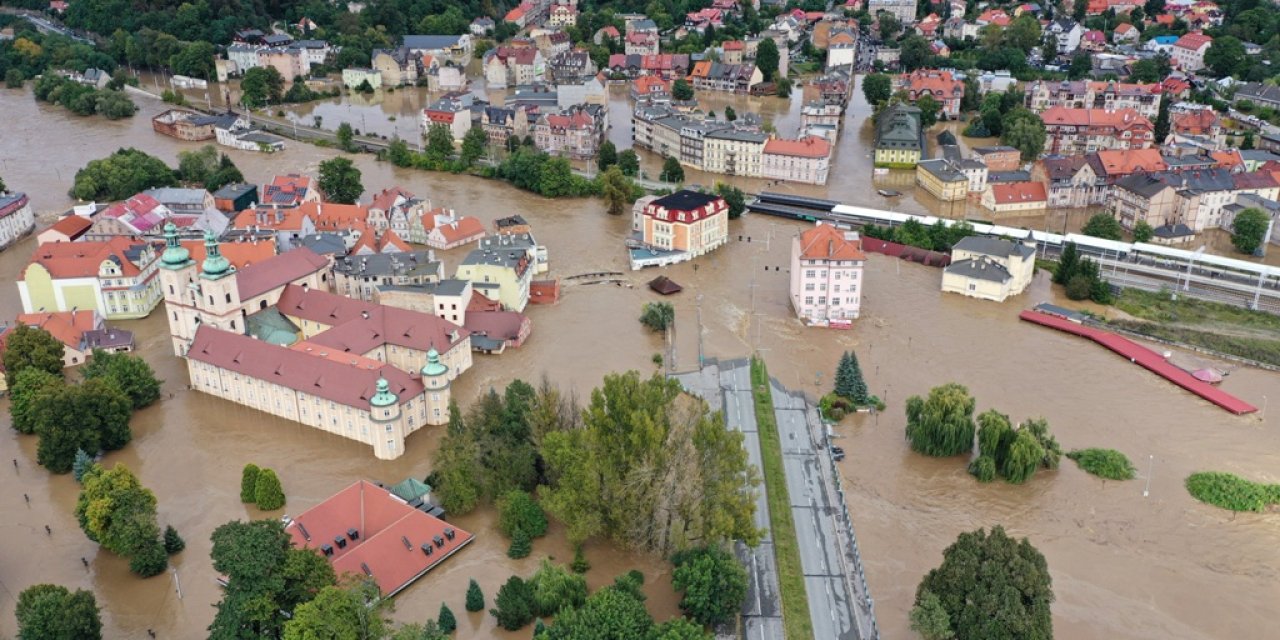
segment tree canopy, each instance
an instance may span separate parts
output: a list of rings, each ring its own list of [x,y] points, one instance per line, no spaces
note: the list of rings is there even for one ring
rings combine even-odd
[[[906,433],[912,449],[926,455],[942,457],[958,455],[972,450],[975,430],[973,419],[975,401],[964,386],[953,382],[931,389],[927,397],[913,396],[908,399],[906,405],[907,422]]]
[[[1090,217],[1083,227],[1081,232],[1085,235],[1111,240],[1120,241],[1123,237],[1124,231],[1118,220],[1108,213],[1099,213]]]
[[[92,592],[78,589],[73,593],[63,586],[50,584],[36,584],[25,589],[19,594],[16,607],[19,640],[101,640],[102,634],[99,608]]]
[[[62,378],[64,345],[45,330],[23,324],[19,324],[7,335],[3,357],[7,387],[12,388],[16,383],[18,374],[29,368],[46,372],[60,379]]]
[[[77,199],[102,201],[123,200],[147,189],[177,185],[177,176],[163,161],[136,149],[128,148],[118,150],[108,157],[90,161],[85,167],[76,173],[71,195]]]
[[[32,419],[39,441],[37,448],[37,461],[53,473],[66,473],[71,471],[77,450],[92,452],[119,450],[132,439],[129,423],[133,407],[129,397],[112,382],[104,379],[90,379],[78,385],[66,385],[48,388],[36,399],[32,408]]]
[[[944,551],[942,564],[928,573],[917,587],[915,607],[936,610],[936,606],[929,603],[929,593],[936,597],[948,617],[950,630],[960,639],[1010,640],[1032,638],[1048,639],[1053,636],[1050,606],[1054,599],[1050,576],[1044,556],[1024,538],[1020,542],[1009,537],[998,524],[989,534],[982,529],[961,534],[956,541]]]
[[[381,599],[376,583],[368,579],[355,579],[341,586],[327,586],[319,590],[314,598],[297,606],[291,619],[286,622],[283,628],[283,640],[379,640],[387,635],[387,624],[382,613]]]
[[[1249,254],[1254,254],[1264,241],[1271,221],[1270,216],[1258,208],[1247,208],[1236,215],[1232,225],[1232,242],[1235,248],[1242,253]]]
[[[363,192],[364,188],[361,182],[362,176],[361,172],[350,159],[343,157],[338,157],[321,162],[319,166],[319,186],[328,201],[343,204],[354,204]]]
[[[81,527],[89,539],[97,542],[108,551],[135,560],[131,565],[135,571],[145,577],[159,573],[167,566],[156,514],[156,498],[126,466],[118,464],[108,471],[97,465],[91,467],[82,479],[82,489],[76,505],[75,513]],[[157,563],[154,555],[158,547],[160,556]]]
[[[704,626],[715,626],[733,619],[741,609],[747,594],[748,578],[746,570],[736,557],[719,547],[703,547],[679,553],[674,556],[673,588],[683,593],[680,603],[681,610],[693,620]]]
[[[86,380],[100,378],[110,381],[130,398],[133,408],[138,409],[148,406],[160,398],[160,383],[149,364],[143,358],[127,353],[114,353],[94,348],[91,359],[82,369],[82,375]]]
[[[771,82],[777,80],[777,75],[779,70],[780,54],[776,42],[771,38],[766,38],[762,38],[757,48],[756,57],[756,65],[762,73],[765,82]]]

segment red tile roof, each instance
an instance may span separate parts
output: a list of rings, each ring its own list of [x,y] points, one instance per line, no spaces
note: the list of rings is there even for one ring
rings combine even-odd
[[[377,248],[379,253],[384,253],[405,252],[409,251],[413,248],[405,241],[393,230],[387,228],[379,239]]]
[[[1070,108],[1059,106],[1054,106],[1041,113],[1044,124],[1051,126],[1072,126],[1109,127],[1121,130],[1136,127],[1152,128],[1150,120],[1138,113],[1135,109],[1129,108],[1112,110],[1084,108]]]
[[[502,307],[500,302],[489,298],[479,291],[473,289],[472,296],[467,305],[467,312],[499,311]]]
[[[1243,165],[1243,159],[1239,151],[1231,150],[1225,151],[1215,151],[1210,154],[1217,162],[1219,167],[1224,168],[1229,168]]]
[[[296,285],[285,288],[277,305],[278,310],[285,315],[327,324],[333,327],[311,338],[310,342],[314,345],[362,355],[387,344],[424,351],[434,348],[443,355],[468,336],[467,330],[437,316],[405,309],[352,300],[336,294],[315,290],[304,290]]]
[[[860,240],[846,240],[843,232],[830,225],[821,224],[800,234],[800,259],[815,260],[842,260],[864,261],[866,257],[861,248]]]
[[[1010,183],[998,183],[991,186],[996,205],[1032,202],[1043,202],[1047,201],[1045,185],[1039,182],[1012,182]]]
[[[132,248],[146,244],[123,237],[114,237],[109,240],[103,241],[65,243],[50,243],[37,247],[31,258],[31,262],[40,264],[55,278],[78,278],[97,277],[103,262],[111,260],[118,265],[123,275],[127,277],[137,276],[141,270],[128,259],[127,254]]]
[[[1148,172],[1163,171],[1169,168],[1157,149],[1106,150],[1095,152],[1101,164],[1107,176],[1120,176],[1127,175],[1137,172]]]
[[[232,227],[239,229],[248,229],[252,227],[281,231],[301,231],[303,227],[303,220],[308,217],[297,207],[282,207],[278,208],[267,205],[260,205],[255,207],[247,208],[236,215]]]
[[[401,187],[395,186],[383,190],[374,195],[368,208],[386,211],[394,206],[398,198],[413,199],[414,195]]]
[[[1270,172],[1261,170],[1252,172],[1234,174],[1233,178],[1236,190],[1259,189],[1273,189],[1280,185]]]
[[[29,326],[43,329],[66,346],[76,350],[81,348],[84,333],[98,328],[97,317],[93,311],[63,311],[61,312],[44,312],[18,315],[17,322]]]
[[[1220,122],[1216,113],[1211,109],[1198,109],[1189,112],[1179,113],[1172,116],[1172,127],[1175,132],[1193,135],[1199,135],[1206,134]]]
[[[274,237],[252,241],[224,242],[219,244],[219,252],[237,269],[243,269],[253,264],[268,260],[276,255],[276,243]],[[203,240],[181,240],[181,245],[189,251],[190,258],[198,263],[204,260],[206,256],[206,249]]]
[[[383,595],[389,597],[403,589],[473,540],[473,535],[411,506],[385,489],[362,479],[297,516],[286,528],[296,547],[319,550],[322,545],[329,545],[333,551],[330,561],[337,574],[351,573],[358,576],[367,573],[376,581]],[[338,537],[348,538],[344,548],[339,548],[333,542]],[[347,537],[350,529],[356,530],[358,537],[353,541]],[[424,544],[432,549],[430,556],[423,552]],[[437,537],[441,542],[440,547],[435,544]]]
[[[254,339],[250,337],[201,325],[197,331],[187,355],[191,359],[301,392],[317,396],[345,406],[368,410],[379,378],[385,378],[390,384],[390,388],[402,401],[421,394],[424,388],[421,381],[394,366],[366,359],[336,359],[318,356],[329,352],[317,350],[314,355],[303,350],[294,350]]]
[[[462,216],[453,222],[436,226],[432,231],[438,231],[444,238],[446,244],[453,244],[457,242],[464,242],[470,239],[477,239],[485,235],[485,227],[479,219],[471,216]]]
[[[948,71],[942,71],[921,69],[903,76],[903,81],[907,86],[908,90],[914,94],[919,94],[926,91],[932,95],[946,98],[960,98],[964,92],[964,82],[957,79]]]
[[[285,286],[292,282],[328,268],[328,260],[305,247],[299,247],[264,261],[258,262],[236,271],[235,276],[240,299],[244,301],[276,288]]]
[[[830,142],[820,136],[809,136],[795,140],[773,138],[766,141],[764,147],[764,153],[771,154],[810,158],[822,158],[830,156],[831,146]]]
[[[1202,33],[1192,32],[1182,36],[1174,43],[1174,47],[1186,49],[1193,51],[1199,50],[1203,46],[1212,43],[1213,38]]]
[[[349,229],[358,224],[362,225],[368,222],[368,206],[356,204],[352,205],[331,203],[307,202],[297,207],[297,211],[302,215],[312,219],[317,230],[333,231]]]

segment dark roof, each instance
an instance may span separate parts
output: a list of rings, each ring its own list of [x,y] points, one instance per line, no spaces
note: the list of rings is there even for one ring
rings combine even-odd
[[[403,44],[410,49],[419,50],[424,50],[441,49],[456,46],[462,36],[456,35],[405,35],[403,38]]]
[[[247,300],[277,287],[282,287],[293,281],[325,269],[328,265],[327,259],[304,247],[300,247],[274,257],[268,260],[249,265],[235,273],[237,287],[241,301]]]
[[[1153,229],[1153,235],[1157,237],[1166,238],[1173,238],[1190,236],[1194,236],[1194,231],[1184,224],[1178,223],[1171,225],[1162,225]]]
[[[1148,174],[1132,174],[1121,179],[1116,182],[1116,186],[1132,192],[1148,199],[1158,194],[1165,189],[1170,187],[1168,184]]]
[[[681,291],[682,287],[678,284],[665,276],[659,276],[648,283],[649,288],[662,295],[670,295]]]
[[[1051,180],[1067,180],[1073,178],[1086,163],[1086,156],[1069,156],[1065,157],[1049,157],[1045,158],[1041,161],[1048,178]]]
[[[931,174],[943,181],[950,182],[967,182],[968,178],[956,168],[956,167],[951,161],[942,159],[925,160],[917,164],[918,168]]]
[[[239,184],[229,184],[222,187],[213,194],[215,198],[234,200],[242,196],[247,193],[256,192],[258,187],[253,184],[241,183]]]
[[[988,173],[988,183],[1021,182],[1026,182],[1031,180],[1030,172],[1022,170],[1013,170],[1015,171],[994,172]]]
[[[684,211],[689,211],[703,207],[719,199],[716,195],[685,189],[660,198],[652,202],[653,205],[671,210]]]
[[[1006,257],[1017,255],[1024,258],[1034,255],[1034,249],[1024,244],[1003,239],[980,236],[967,236],[954,245],[954,249],[995,256]]]
[[[945,268],[945,272],[970,278],[986,280],[997,282],[1006,282],[1012,277],[1008,270],[1000,264],[984,256],[979,258],[954,262]]]
[[[516,214],[511,216],[496,219],[494,223],[497,228],[503,228],[515,226],[527,226],[528,224],[526,220],[520,215]]]
[[[348,250],[341,234],[325,232],[304,236],[296,240],[297,244],[308,249],[321,256],[328,255],[345,256]]]

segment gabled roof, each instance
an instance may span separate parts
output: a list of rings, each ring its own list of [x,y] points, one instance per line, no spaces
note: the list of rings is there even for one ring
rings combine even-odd
[[[382,487],[360,480],[297,516],[286,528],[295,546],[315,550],[326,544],[332,549],[331,563],[338,576],[347,573],[372,576],[384,597],[394,595],[473,540],[471,534],[409,505]],[[334,538],[346,538],[353,528],[357,534],[357,539],[347,541],[344,547],[334,546]],[[433,551],[429,556],[422,550],[429,546]]]
[[[243,269],[249,265],[268,260],[276,255],[276,242],[274,236],[267,238],[259,238],[245,241],[229,242],[223,242],[219,244],[219,252],[225,258],[237,269]],[[206,248],[203,240],[190,239],[181,241],[181,246],[189,251],[190,259],[198,263],[202,262],[206,256]]]
[[[405,35],[403,38],[403,45],[410,49],[419,50],[427,50],[451,48],[458,45],[462,37],[459,35]]]
[[[964,277],[1003,283],[1009,281],[1012,277],[1009,271],[1001,264],[992,260],[985,255],[979,258],[964,260],[952,263],[944,269],[945,273],[959,275]]]
[[[291,285],[283,291],[277,307],[283,314],[329,325],[333,327],[313,337],[308,341],[312,346],[329,348],[341,353],[365,354],[380,346],[388,344],[423,351],[433,348],[444,354],[468,336],[465,329],[434,315],[350,299],[343,296],[316,290],[307,290]]]
[[[31,264],[40,264],[55,278],[78,278],[97,277],[102,264],[107,261],[113,261],[125,277],[138,276],[142,272],[130,259],[130,255],[137,257],[139,249],[147,244],[122,237],[114,237],[105,241],[58,243],[47,243],[36,248],[31,259]]]
[[[1005,258],[1017,256],[1023,258],[1032,257],[1035,252],[1033,248],[1025,244],[1002,239],[982,236],[967,236],[954,245],[953,250],[964,251]]]
[[[342,405],[364,410],[371,409],[370,400],[376,392],[376,383],[380,377],[388,380],[392,392],[404,401],[423,392],[421,381],[391,365],[349,354],[331,352],[323,349],[309,351],[281,347],[247,336],[200,325],[186,357],[260,380],[326,399]]]
[[[1196,32],[1191,32],[1180,37],[1173,45],[1175,47],[1195,51],[1204,46],[1212,43],[1213,38],[1202,33]]]
[[[73,240],[79,237],[91,228],[93,222],[87,217],[73,214],[63,217],[48,228],[47,230],[51,230],[62,234]]]
[[[1025,182],[1011,182],[994,184],[990,186],[996,205],[1048,201],[1044,183],[1027,181]]]
[[[100,317],[94,311],[62,311],[60,312],[43,312],[18,315],[17,322],[31,327],[43,329],[67,347],[76,350],[83,350],[84,334],[98,328]]]
[[[1066,180],[1075,176],[1083,166],[1087,165],[1085,156],[1069,156],[1065,157],[1050,157],[1039,160],[1049,180]]]
[[[809,136],[795,140],[791,140],[776,138],[771,138],[764,143],[764,153],[770,154],[809,158],[824,158],[829,156],[831,151],[831,145],[829,141],[819,136]]]
[[[237,288],[242,302],[278,287],[282,287],[294,281],[328,268],[328,260],[304,247],[300,247],[263,261],[252,264],[235,272]]]
[[[1104,150],[1096,152],[1095,157],[1099,160],[1104,176],[1126,175],[1138,172],[1152,172],[1165,170],[1168,166],[1158,149]]]
[[[447,245],[479,237],[485,234],[484,224],[477,218],[472,216],[462,216],[452,222],[436,226],[431,230],[438,231],[444,238]]]

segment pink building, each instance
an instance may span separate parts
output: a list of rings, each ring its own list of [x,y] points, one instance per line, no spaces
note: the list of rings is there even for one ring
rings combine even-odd
[[[863,284],[863,268],[866,258],[857,234],[843,232],[830,225],[819,225],[794,237],[792,244],[790,294],[792,306],[798,317],[809,325],[846,328],[860,315],[861,288]]]
[[[765,141],[762,158],[762,176],[767,179],[775,179],[814,184],[826,184],[830,163],[831,143],[820,136],[808,136],[797,140],[774,138]]]
[[[288,85],[297,77],[306,77],[310,75],[310,61],[301,49],[291,48],[272,48],[259,50],[258,55],[259,67],[275,67]]]

